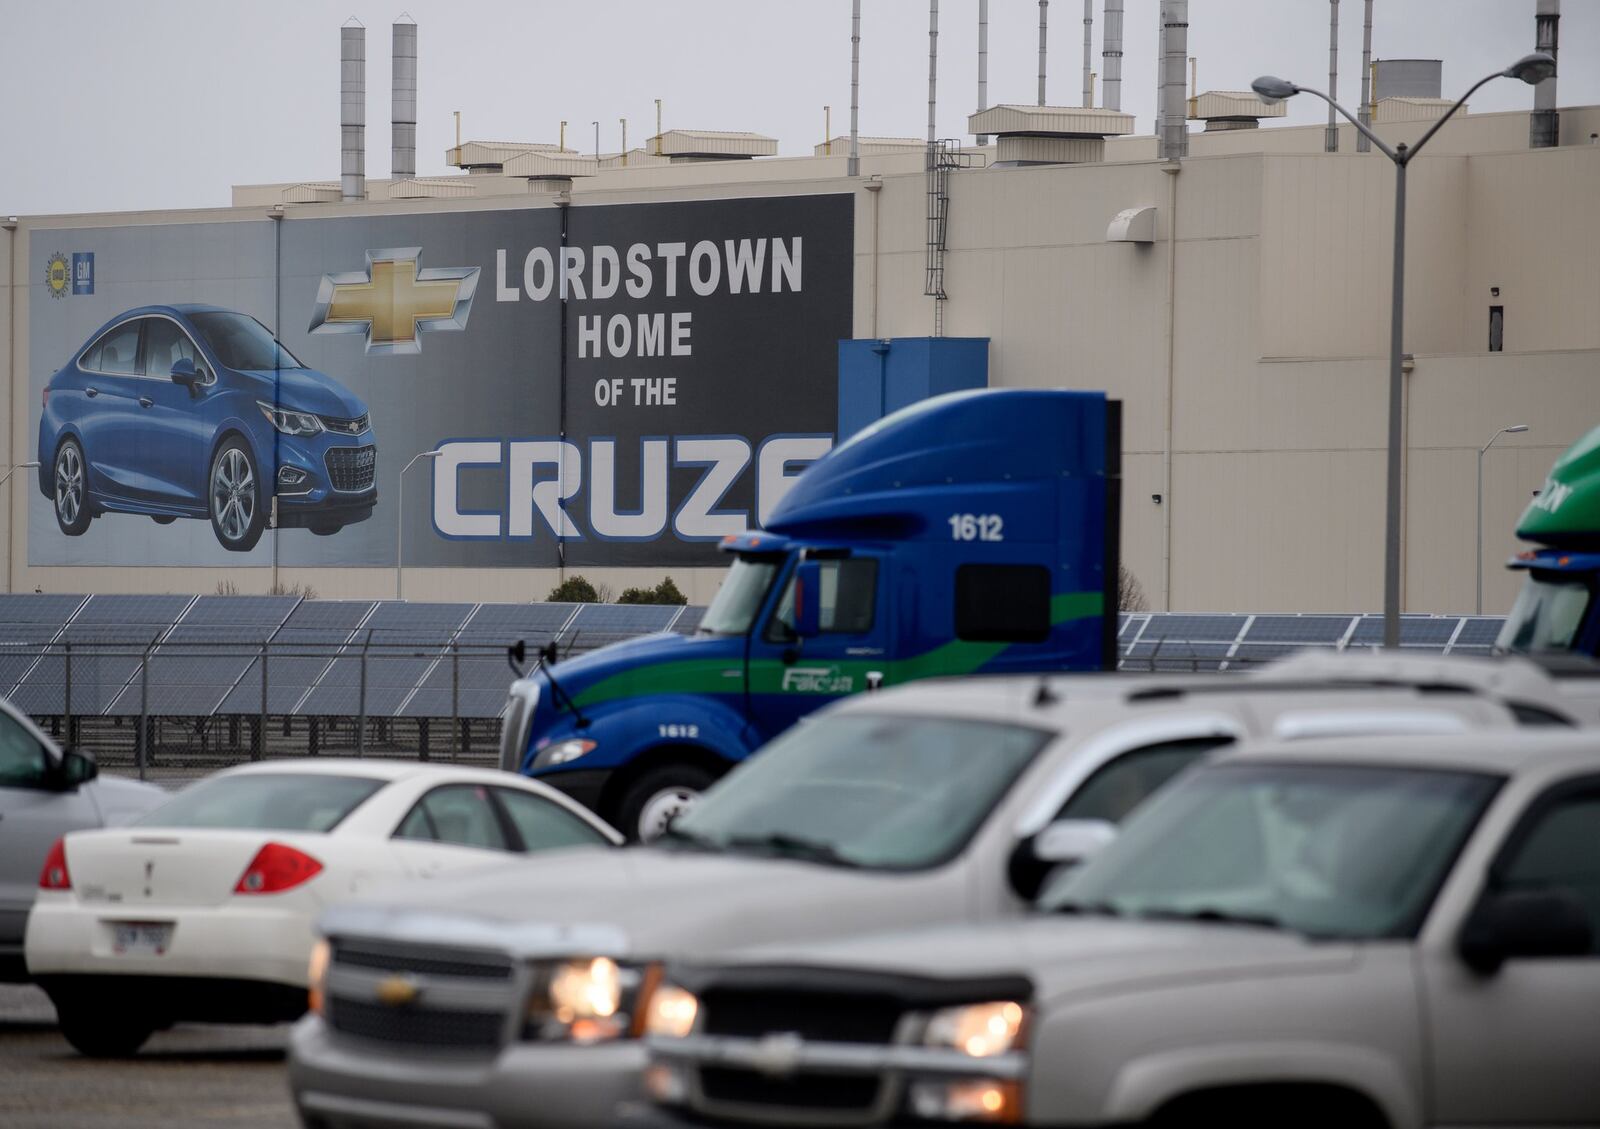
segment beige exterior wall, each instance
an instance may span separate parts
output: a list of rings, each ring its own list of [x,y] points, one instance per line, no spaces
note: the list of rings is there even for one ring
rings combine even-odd
[[[960,171],[952,174],[945,334],[989,337],[992,385],[1105,389],[1125,402],[1124,558],[1158,610],[1367,612],[1381,607],[1386,393],[1394,171],[1379,155],[1321,153],[1321,126],[1192,136],[1192,154],[1175,174],[1153,159],[1148,137],[1109,141],[1106,164]],[[1516,583],[1502,568],[1516,517],[1558,452],[1600,418],[1600,145],[1527,151],[1527,114],[1492,114],[1452,122],[1410,170],[1406,349],[1416,358],[1407,380],[1405,610],[1425,613],[1473,610],[1477,450],[1500,426],[1530,424],[1529,433],[1503,437],[1484,459],[1485,611],[1504,612]],[[933,301],[924,295],[926,186],[919,154],[863,158],[863,178],[846,179],[843,156],[622,169],[572,183],[573,204],[838,191],[856,192],[855,335],[924,336],[933,331]],[[8,364],[11,395],[0,450],[30,458],[26,291],[37,282],[29,233],[49,226],[258,218],[285,187],[237,188],[233,210],[24,221],[15,238],[0,230],[0,252],[17,270],[0,305],[0,364]],[[273,583],[273,569],[32,569],[9,505],[33,486],[12,483],[0,509],[9,544],[7,578],[18,590],[211,591],[224,578],[251,592]],[[407,568],[408,598],[502,600],[541,598],[560,579],[554,570]],[[511,179],[481,174],[474,198],[289,207],[290,217],[554,206]],[[278,582],[311,585],[322,597],[393,595],[393,569],[279,569]],[[1110,217],[1134,206],[1157,208],[1157,239],[1150,245],[1105,242]],[[720,569],[671,570],[695,603],[713,595]],[[656,582],[666,570],[582,570],[613,589]],[[1600,108],[1563,110],[1563,136],[1577,141],[1600,129]],[[1489,305],[1505,306],[1505,353],[1487,353]],[[1424,126],[1406,122],[1383,130],[1391,140],[1414,140]]]

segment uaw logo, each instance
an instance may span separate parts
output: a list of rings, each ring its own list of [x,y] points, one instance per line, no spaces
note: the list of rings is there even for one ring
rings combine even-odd
[[[420,334],[432,331],[461,331],[466,327],[481,268],[419,268],[420,247],[367,250],[365,271],[324,275],[320,283],[309,330],[313,333],[364,333],[366,353],[382,355],[416,354],[421,351]]]
[[[824,694],[849,694],[853,688],[853,677],[840,672],[837,667],[814,666],[810,667],[794,666],[785,670],[782,681],[782,691],[787,692]]]
[[[49,295],[57,299],[65,297],[72,290],[71,265],[67,257],[58,251],[48,257],[46,267],[46,284]]]

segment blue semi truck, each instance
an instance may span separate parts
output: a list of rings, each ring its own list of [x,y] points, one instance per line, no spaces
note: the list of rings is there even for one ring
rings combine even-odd
[[[512,685],[501,744],[501,766],[542,778],[592,807],[632,838],[649,838],[717,777],[806,714],[844,695],[934,675],[1104,669],[1114,667],[1120,502],[1120,404],[1099,393],[1032,390],[982,390],[938,396],[886,416],[836,447],[802,473],[762,529],[728,537],[720,547],[733,558],[726,577],[693,636],[663,634],[620,643],[562,662],[544,662]]]
[[[1524,584],[1497,642],[1501,649],[1520,652],[1565,652],[1600,658],[1600,430],[1599,426],[1581,438],[1556,461],[1542,489],[1533,498],[1518,523],[1517,537],[1536,546],[1517,555],[1509,566],[1525,573]]]

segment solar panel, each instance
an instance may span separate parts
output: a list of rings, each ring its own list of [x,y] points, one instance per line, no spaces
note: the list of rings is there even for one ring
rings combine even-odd
[[[458,633],[458,638],[464,642],[507,641],[554,635],[571,619],[579,605],[564,603],[549,604],[484,604],[477,607]]]
[[[200,597],[184,615],[181,622],[186,625],[275,626],[282,624],[300,601],[298,596],[229,596],[213,595]]]
[[[1230,641],[1236,638],[1248,618],[1240,615],[1152,614],[1141,636],[1142,639],[1170,638],[1193,641]]]
[[[80,595],[15,593],[0,595],[0,640],[12,638],[11,625],[30,624],[58,626],[66,622],[88,597]]]
[[[97,595],[91,597],[75,618],[74,626],[102,624],[145,624],[171,626],[196,597],[187,595]]]
[[[1504,624],[1504,618],[1495,617],[1491,618],[1473,618],[1466,620],[1452,648],[1453,652],[1469,646],[1490,646],[1496,641]]]
[[[1400,618],[1400,641],[1402,646],[1442,648],[1450,639],[1461,619],[1456,616],[1427,616],[1405,615]],[[1383,640],[1383,617],[1374,615],[1363,616],[1351,640],[1355,644],[1381,644]]]
[[[306,629],[310,628],[354,630],[374,607],[374,602],[361,600],[343,601],[304,600],[297,606],[284,623],[285,629]]]
[[[1259,615],[1254,618],[1245,637],[1247,643],[1285,643],[1334,645],[1344,638],[1354,618],[1348,615]]]
[[[664,631],[679,613],[679,607],[675,605],[630,605],[586,604],[580,608],[568,632],[598,632],[616,635],[632,636]]]
[[[388,633],[404,632],[421,639],[447,638],[466,620],[474,605],[457,603],[415,603],[396,601],[381,601],[373,613],[362,625],[363,630]]]
[[[683,609],[683,614],[672,624],[672,630],[676,633],[686,635],[693,635],[705,615],[706,608],[698,606],[688,606]]]

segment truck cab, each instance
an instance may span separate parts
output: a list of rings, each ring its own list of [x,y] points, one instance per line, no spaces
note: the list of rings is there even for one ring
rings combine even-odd
[[[734,559],[694,635],[652,635],[537,668],[513,684],[502,737],[501,766],[545,779],[599,811],[632,838],[650,838],[717,777],[810,712],[845,695],[935,675],[1104,669],[1114,665],[1120,457],[1120,405],[1098,393],[986,389],[935,397],[886,417],[839,445],[801,474],[760,530],[727,537],[719,547]]]
[[[1568,652],[1593,657],[1600,656],[1600,496],[1600,428],[1594,428],[1556,461],[1542,490],[1533,498],[1519,522],[1516,536],[1536,546],[1517,555],[1508,566],[1526,573],[1524,584],[1497,642],[1501,649],[1518,652]]]

